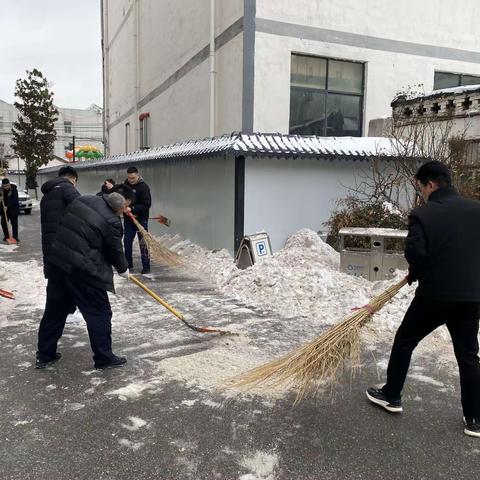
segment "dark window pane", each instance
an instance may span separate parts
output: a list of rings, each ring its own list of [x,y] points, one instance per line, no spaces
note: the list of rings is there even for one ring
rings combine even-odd
[[[461,85],[463,86],[470,85],[475,85],[480,84],[480,76],[470,75],[462,75],[461,81]]]
[[[290,134],[314,135],[325,136],[325,94],[312,89],[300,88],[291,86],[290,111]]]
[[[326,59],[297,55],[292,55],[291,74],[291,83],[293,86],[304,87],[312,87],[324,90],[326,87]]]
[[[438,90],[440,89],[456,87],[460,85],[460,75],[451,73],[439,72],[435,72],[434,81],[434,90]]]
[[[361,97],[333,94],[328,94],[327,103],[327,136],[361,136]]]
[[[363,84],[363,64],[350,62],[330,60],[328,70],[328,90],[360,94],[364,92],[362,90]]]

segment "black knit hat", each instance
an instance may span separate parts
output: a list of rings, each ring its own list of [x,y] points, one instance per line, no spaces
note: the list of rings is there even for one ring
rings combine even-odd
[[[2,185],[5,185],[10,183],[9,179],[5,178],[3,178],[2,181]]]

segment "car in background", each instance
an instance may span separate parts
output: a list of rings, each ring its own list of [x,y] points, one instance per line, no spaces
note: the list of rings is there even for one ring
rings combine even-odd
[[[30,196],[27,192],[23,191],[19,191],[18,193],[19,205],[20,212],[23,212],[22,211],[26,214],[31,214],[32,208],[32,200]]]

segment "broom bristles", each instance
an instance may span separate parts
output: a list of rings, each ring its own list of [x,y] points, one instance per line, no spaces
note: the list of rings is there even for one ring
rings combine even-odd
[[[294,350],[279,358],[264,364],[233,378],[228,387],[242,389],[266,386],[278,387],[288,385],[297,386],[296,404],[308,393],[314,393],[319,387],[319,381],[333,383],[344,366],[346,361],[351,360],[354,365],[359,360],[360,352],[360,333],[362,328],[370,319],[372,315],[383,307],[407,282],[407,278],[393,285],[380,295],[376,297],[367,305],[359,309],[312,341]]]
[[[153,260],[163,265],[176,268],[183,267],[187,265],[186,259],[163,245],[148,232],[135,218],[131,217],[131,218],[142,236],[142,240],[141,241],[149,253]]]

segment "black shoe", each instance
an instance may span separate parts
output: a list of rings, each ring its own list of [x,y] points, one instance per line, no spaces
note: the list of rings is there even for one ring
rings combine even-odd
[[[480,437],[480,419],[466,419],[465,417],[464,422],[465,426],[464,429],[464,433],[469,436],[474,437]]]
[[[151,273],[150,272],[150,268],[143,268],[141,272],[142,275],[147,274]]]
[[[381,389],[372,387],[367,389],[366,393],[367,397],[371,402],[376,404],[382,407],[389,412],[394,413],[399,413],[403,411],[400,399],[393,400],[386,397],[386,396]]]
[[[40,357],[38,353],[37,354],[36,359],[36,363],[35,368],[38,369],[43,369],[47,367],[51,364],[57,361],[62,357],[61,353],[57,352],[54,358],[47,359],[43,358]]]
[[[120,357],[114,356],[109,362],[102,364],[95,364],[95,368],[97,369],[118,368],[123,366],[127,363],[127,359],[124,357]]]

